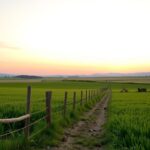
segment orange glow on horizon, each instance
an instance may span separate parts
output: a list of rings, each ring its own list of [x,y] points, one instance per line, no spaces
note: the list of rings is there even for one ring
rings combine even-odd
[[[50,1],[46,0],[42,1],[41,0],[27,1],[13,1],[9,0],[7,1],[0,1],[0,73],[45,75],[64,74],[84,74],[107,73],[116,73],[150,72],[150,43],[149,45],[150,37],[150,21],[147,19],[150,15],[150,0],[138,1],[133,0],[129,1],[108,0],[104,1],[92,0],[64,0]]]
[[[93,65],[87,64],[82,65],[78,64],[65,64],[53,63],[49,64],[45,63],[35,63],[28,62],[24,63],[12,63],[8,65],[4,65],[1,67],[1,71],[5,73],[16,74],[20,74],[39,75],[83,75],[88,75],[98,73],[130,73],[141,72],[145,72],[145,70],[150,71],[149,66],[142,65],[140,66],[130,66],[132,65],[127,66],[117,65],[119,66],[105,65]],[[139,72],[139,67],[142,68]]]

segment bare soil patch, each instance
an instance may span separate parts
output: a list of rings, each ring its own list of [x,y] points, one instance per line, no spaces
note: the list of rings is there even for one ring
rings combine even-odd
[[[84,115],[83,119],[73,126],[73,127],[66,130],[61,144],[57,147],[52,148],[52,150],[103,150],[104,148],[102,137],[103,133],[103,125],[105,124],[106,120],[106,114],[108,102],[110,98],[111,94],[109,91],[108,94],[105,95],[100,102],[97,103],[89,112]]]

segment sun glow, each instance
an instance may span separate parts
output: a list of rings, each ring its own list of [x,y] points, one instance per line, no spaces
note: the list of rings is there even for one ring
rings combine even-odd
[[[81,74],[79,73],[87,74],[101,72],[123,72],[146,71],[150,71],[150,63],[149,59],[150,53],[150,47],[149,43],[150,39],[150,23],[148,19],[150,12],[149,5],[150,7],[150,2],[145,0],[137,2],[133,0],[128,1],[108,0],[104,1],[92,0],[83,0],[79,1],[71,0],[59,0],[53,1],[43,0],[45,1],[35,0],[37,1],[16,2],[16,7],[6,2],[6,5],[0,9],[0,16],[2,19],[0,22],[0,41],[3,41],[7,43],[12,43],[13,47],[0,42],[1,66],[1,72],[9,72],[10,69],[15,72],[22,72],[27,73],[29,72],[33,74],[38,73],[39,75],[38,66],[39,66],[42,73],[40,74],[70,74]],[[7,60],[11,63],[8,65]],[[14,47],[15,44],[17,48]]]

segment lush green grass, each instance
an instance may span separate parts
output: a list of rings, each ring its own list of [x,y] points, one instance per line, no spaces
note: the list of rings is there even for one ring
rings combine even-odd
[[[128,93],[121,93],[116,91],[118,90],[114,90],[115,92],[113,93],[112,100],[110,103],[109,110],[109,119],[107,125],[107,131],[108,135],[107,136],[109,140],[109,148],[107,149],[124,150],[149,150],[150,148],[150,92],[145,93],[141,93],[135,92],[133,88],[132,91]],[[135,85],[131,85],[129,88],[133,87]],[[140,86],[136,85],[136,87]],[[149,87],[149,85],[146,86]]]
[[[105,85],[94,82],[84,82],[52,81],[50,82],[32,82],[28,83],[22,82],[11,82],[0,83],[0,118],[8,118],[17,117],[25,114],[26,98],[26,91],[27,85],[31,85],[32,89],[31,106],[31,113],[38,111],[44,110],[43,112],[37,114],[33,114],[31,118],[31,123],[44,116],[45,116],[45,92],[48,91],[52,91],[52,121],[53,121],[51,129],[45,131],[41,131],[41,134],[35,134],[46,126],[46,121],[44,119],[35,125],[31,127],[30,132],[31,130],[31,137],[30,143],[35,146],[38,141],[42,146],[47,145],[55,145],[60,138],[62,134],[64,126],[58,126],[61,124],[65,126],[69,125],[81,115],[85,109],[91,107],[92,104],[89,103],[86,107],[80,107],[80,94],[82,89],[83,93],[83,98],[85,98],[85,90],[88,89],[99,89]],[[22,149],[21,145],[26,142],[23,137],[22,132],[18,134],[13,134],[5,139],[1,140],[0,145],[0,149],[11,149],[10,147],[17,149]],[[0,135],[16,129],[24,127],[24,122],[8,124],[0,124]],[[63,108],[64,92],[68,90],[68,100],[67,113],[66,120],[64,120],[62,115],[63,113],[62,106]],[[78,104],[77,105],[78,108],[75,114],[73,111],[72,106],[73,96],[74,90],[77,94],[77,100]]]
[[[148,123],[150,124],[148,117],[150,105],[149,103],[150,93],[137,93],[137,87],[144,87],[150,90],[150,84],[124,83],[109,83],[105,82],[75,81],[59,81],[53,80],[55,81],[23,82],[0,82],[0,118],[7,118],[16,117],[25,114],[26,94],[26,89],[29,84],[32,88],[31,107],[31,113],[45,109],[45,91],[52,91],[52,104],[53,112],[56,112],[56,107],[63,105],[64,96],[64,92],[68,90],[68,98],[69,104],[73,99],[73,92],[76,91],[77,93],[77,101],[81,100],[80,99],[80,93],[82,89],[84,92],[84,98],[85,96],[85,89],[99,89],[107,86],[111,86],[113,93],[113,99],[110,105],[109,119],[108,126],[109,135],[111,135],[110,145],[115,149],[119,149],[127,146],[127,145],[132,147],[133,143],[136,143],[136,146],[143,145],[147,145],[142,143],[147,142],[147,137],[143,138],[145,134],[149,135],[149,127]],[[41,143],[41,145],[53,145],[57,144],[60,139],[63,132],[63,128],[75,121],[83,112],[88,110],[94,103],[82,108],[78,105],[78,109],[76,113],[72,113],[72,105],[68,106],[69,110],[65,121],[62,116],[62,111],[52,114],[53,122],[52,129],[40,133],[44,133],[34,136],[30,141],[32,145],[36,145],[36,143]],[[12,147],[16,149],[17,142],[21,144],[26,142],[22,136],[22,134],[15,134],[11,135],[12,139],[3,141],[2,140],[3,146],[0,142],[0,149],[7,149],[2,147],[4,146]],[[0,124],[0,135],[7,132],[24,126],[24,121],[16,124],[10,124],[6,125]],[[40,122],[33,127],[31,127],[31,136],[41,129],[46,125],[45,120]],[[31,123],[45,115],[45,111],[41,113],[32,116]],[[122,93],[118,92],[123,88],[127,88],[129,91],[129,93]],[[124,137],[124,135],[127,131],[127,136]],[[63,124],[63,127],[58,125]],[[132,143],[129,143],[131,139]],[[136,138],[137,134],[139,137]],[[9,141],[13,141],[12,143]]]

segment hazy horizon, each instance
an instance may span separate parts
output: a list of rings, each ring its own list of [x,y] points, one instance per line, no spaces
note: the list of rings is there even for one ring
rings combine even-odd
[[[150,1],[146,0],[107,0],[103,1],[95,0],[34,0],[0,0],[0,73],[19,74],[49,75],[64,74],[81,74],[85,75],[88,74],[118,72],[123,73],[150,72],[150,43],[149,45],[150,37],[150,23],[149,19],[150,13]]]
[[[29,73],[25,74],[15,73],[17,74],[2,73],[0,71],[0,77],[11,76],[9,77],[14,76],[18,76],[22,75],[29,76],[36,76],[47,77],[51,77],[55,76],[55,77],[59,76],[57,77],[62,76],[71,76],[86,77],[108,77],[106,76],[111,77],[117,77],[121,76],[119,77],[126,76],[140,76],[138,77],[144,76],[142,77],[146,76],[150,76],[150,72],[140,72],[126,73],[112,72],[102,73],[86,74],[51,74],[47,75],[43,74],[33,74]]]

